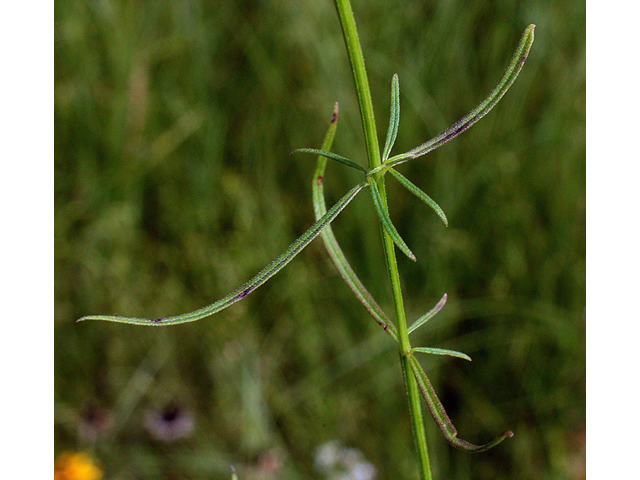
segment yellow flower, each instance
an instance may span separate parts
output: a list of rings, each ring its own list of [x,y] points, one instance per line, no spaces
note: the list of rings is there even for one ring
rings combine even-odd
[[[75,453],[69,452],[63,452],[57,459],[54,464],[54,480],[102,480],[102,472],[97,466],[93,459],[89,455],[84,452]]]

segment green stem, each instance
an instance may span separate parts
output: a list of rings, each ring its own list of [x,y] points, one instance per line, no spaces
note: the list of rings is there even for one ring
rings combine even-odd
[[[349,0],[335,0],[336,5],[346,44],[354,78],[360,108],[369,163],[369,168],[375,168],[381,164],[381,160],[378,141],[373,107],[367,75],[364,62],[364,58],[360,44],[354,17]]]
[[[411,350],[396,258],[394,243],[390,235],[381,227],[383,243],[396,316],[402,368],[406,386],[413,432],[419,459],[421,480],[432,480],[420,400],[420,395],[417,382],[410,365],[409,358]],[[362,51],[357,32],[355,21],[349,0],[334,0],[340,20],[354,77],[363,125],[369,168],[374,169],[381,165],[381,158],[377,136],[373,106]],[[375,175],[370,181],[375,182],[383,204],[383,208],[387,210],[386,192],[382,175]]]

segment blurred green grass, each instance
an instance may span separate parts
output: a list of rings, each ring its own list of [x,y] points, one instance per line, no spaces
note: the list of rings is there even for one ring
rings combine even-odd
[[[360,120],[339,25],[332,2],[258,1],[61,1],[55,3],[55,450],[89,448],[103,464],[108,478],[228,478],[228,464],[236,465],[242,478],[320,478],[313,468],[315,448],[334,438],[361,450],[383,478],[415,478],[416,468],[404,389],[394,346],[368,317],[332,268],[319,240],[250,298],[211,319],[166,330],[99,323],[74,324],[74,319],[89,313],[164,316],[204,306],[247,280],[314,222],[309,187],[315,160],[289,154],[294,148],[319,146],[336,100],[342,112],[333,150],[365,163]],[[382,138],[387,124],[391,75],[400,74],[402,116],[395,152],[408,150],[442,130],[477,104],[497,81],[526,25],[536,23],[536,42],[519,79],[496,109],[467,133],[428,156],[406,164],[401,171],[442,205],[451,223],[448,229],[425,206],[389,180],[391,216],[419,262],[399,259],[409,318],[419,317],[447,291],[450,299],[443,312],[413,336],[415,344],[459,349],[473,356],[473,363],[427,357],[422,361],[462,437],[476,443],[511,428],[517,435],[486,454],[472,455],[450,449],[427,418],[430,450],[436,479],[582,479],[585,419],[585,5],[579,1],[354,2]],[[375,214],[364,194],[334,222],[334,230],[360,276],[386,310],[391,311]],[[143,426],[146,413],[174,400],[194,414],[195,428],[191,437],[169,444],[153,440]],[[111,411],[112,427],[94,442],[78,437],[79,411],[92,401]],[[330,204],[359,178],[339,165],[329,165],[325,182]],[[262,477],[266,457],[282,464],[275,477]]]

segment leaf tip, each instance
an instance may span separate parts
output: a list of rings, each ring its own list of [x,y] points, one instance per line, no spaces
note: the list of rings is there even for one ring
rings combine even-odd
[[[415,255],[409,248],[406,244],[402,245],[397,244],[398,246],[408,258],[417,263],[417,259]]]
[[[339,111],[339,103],[337,102],[335,102],[331,120],[330,123],[333,124],[337,122],[338,121]]]

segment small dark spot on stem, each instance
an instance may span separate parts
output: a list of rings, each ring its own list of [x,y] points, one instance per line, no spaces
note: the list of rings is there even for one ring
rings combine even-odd
[[[237,295],[237,298],[242,299],[244,299],[253,289],[254,288],[250,287],[241,292]]]
[[[323,181],[323,177],[321,176],[320,175],[317,179],[317,184],[320,185],[321,185]]]
[[[468,124],[463,124],[450,133],[443,139],[444,141],[443,143],[450,140],[454,138],[461,133],[463,133],[469,127]]]
[[[380,324],[384,330],[387,330],[388,326],[386,323],[382,322],[380,323],[382,324]]]
[[[154,323],[158,323],[162,321],[164,319],[160,318],[156,318],[154,319],[150,319],[150,321]]]
[[[520,63],[524,64],[527,59],[527,56],[523,56],[520,60]]]

